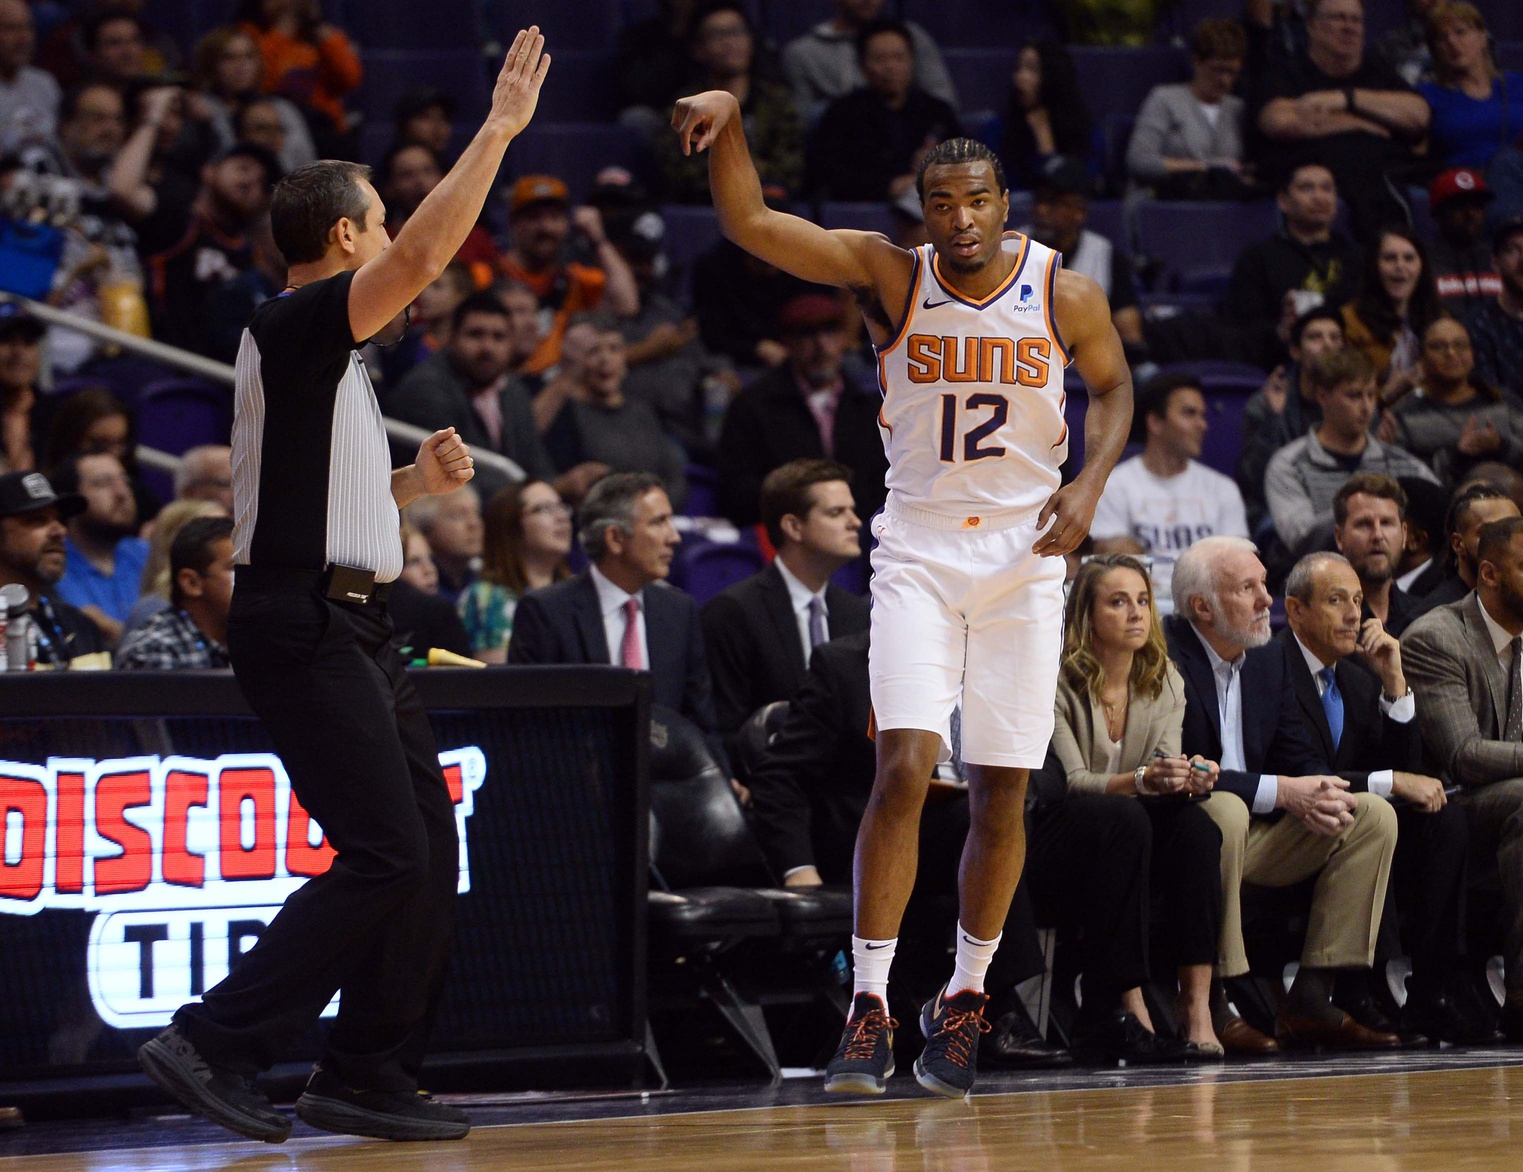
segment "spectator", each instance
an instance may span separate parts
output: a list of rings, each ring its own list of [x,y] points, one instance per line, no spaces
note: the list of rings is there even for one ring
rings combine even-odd
[[[1397,819],[1389,803],[1367,792],[1355,793],[1320,757],[1298,705],[1282,648],[1270,647],[1270,600],[1265,571],[1250,542],[1215,536],[1193,545],[1176,564],[1173,580],[1174,613],[1165,623],[1170,654],[1184,679],[1186,703],[1181,752],[1220,762],[1221,771],[1205,809],[1222,831],[1223,926],[1217,972],[1223,978],[1242,976],[1249,968],[1243,945],[1240,894],[1242,882],[1271,887],[1288,886],[1317,875],[1300,968],[1276,1019],[1276,1036],[1283,1046],[1372,1049],[1393,1048],[1401,1041],[1395,1034],[1362,1026],[1334,1002],[1334,970],[1370,968],[1397,836]],[[1224,995],[1214,1004],[1218,1037],[1243,1038],[1246,1027],[1229,1022]],[[1247,1036],[1244,1041],[1262,1052],[1266,1038]]]
[[[1381,57],[1365,51],[1363,0],[1307,0],[1307,47],[1265,78],[1265,102],[1257,115],[1257,126],[1272,146],[1268,161],[1280,165],[1308,148],[1316,149],[1333,172],[1340,192],[1349,205],[1356,236],[1369,238],[1384,225],[1402,217],[1403,209],[1382,176],[1411,160],[1411,145],[1422,139],[1429,126],[1429,107]]]
[[[1472,310],[1466,322],[1474,348],[1476,377],[1489,384],[1500,387],[1514,400],[1523,400],[1523,215],[1506,219],[1493,235],[1493,256],[1501,287],[1496,299]]]
[[[37,379],[41,365],[41,340],[47,329],[43,323],[15,303],[0,304],[0,473],[33,471],[37,465],[37,447],[41,439],[33,433],[33,422],[39,398]]]
[[[1406,20],[1386,32],[1379,42],[1380,53],[1409,86],[1416,87],[1432,78],[1433,57],[1428,45],[1428,23],[1430,14],[1442,0],[1406,0]]]
[[[1193,1056],[1219,1059],[1225,1052],[1212,1024],[1210,994],[1221,924],[1221,832],[1190,795],[1209,794],[1219,770],[1216,762],[1184,757],[1179,745],[1186,702],[1183,681],[1171,665],[1146,569],[1130,555],[1099,554],[1082,565],[1068,595],[1052,749],[1063,768],[1068,793],[1113,801],[1161,795],[1182,800],[1147,802],[1142,827],[1153,862],[1136,893],[1112,893],[1120,903],[1134,900],[1145,924],[1151,913],[1150,875],[1163,895],[1169,955],[1179,971],[1179,1024]],[[1126,1008],[1146,1021],[1139,992]]]
[[[1398,481],[1407,500],[1404,518],[1405,542],[1398,566],[1394,585],[1405,593],[1415,614],[1426,608],[1423,599],[1443,581],[1447,568],[1448,554],[1447,536],[1444,526],[1450,497],[1442,488],[1427,481],[1409,477]]]
[[[1240,24],[1228,19],[1211,19],[1197,26],[1192,42],[1192,80],[1186,84],[1159,85],[1150,92],[1139,111],[1127,152],[1127,170],[1134,181],[1151,187],[1160,198],[1183,199],[1243,198],[1255,192],[1249,181],[1253,170],[1246,164],[1244,140],[1244,102],[1233,93],[1245,61],[1248,42]]]
[[[1062,254],[1065,268],[1096,280],[1110,302],[1113,323],[1124,344],[1134,349],[1144,346],[1141,316],[1133,267],[1125,249],[1086,227],[1091,180],[1082,163],[1056,156],[1048,161],[1037,178],[1032,225],[1022,227],[1021,231]]]
[[[31,64],[35,45],[34,29],[30,7],[25,0],[0,0],[0,153],[12,151],[27,143],[51,138],[57,127],[61,90],[56,80],[47,72]]]
[[[425,662],[430,649],[439,648],[464,657],[472,656],[470,641],[452,603],[439,595],[439,575],[427,539],[405,519],[400,527],[405,560],[402,573],[393,585],[387,608],[395,629],[392,642],[408,655]]]
[[[75,14],[55,25],[47,32],[39,50],[37,64],[53,75],[66,91],[87,82],[92,60],[87,41],[91,21],[102,14],[119,14],[136,19],[143,77],[160,80],[178,67],[180,59],[178,42],[172,37],[149,26],[143,18],[146,0],[93,0],[89,3],[70,5]],[[34,4],[34,16],[40,18],[46,11],[46,5]]]
[[[129,614],[138,597],[148,553],[148,543],[137,536],[139,521],[130,483],[119,459],[105,452],[80,456],[55,469],[54,478],[66,494],[77,491],[86,501],[86,509],[68,521],[67,565],[57,590],[61,598],[82,610],[100,629],[108,646],[118,644]]]
[[[1366,252],[1359,295],[1342,308],[1347,345],[1362,352],[1376,371],[1382,387],[1382,400],[1393,402],[1415,385],[1423,332],[1442,310],[1424,246],[1409,228],[1395,226],[1384,229]]]
[[[317,154],[307,123],[299,108],[286,97],[262,94],[265,63],[255,38],[235,25],[210,31],[197,45],[194,54],[195,78],[202,102],[206,105],[221,150],[249,138],[249,126],[239,127],[239,116],[256,106],[268,107],[281,132],[280,146],[272,149],[268,140],[260,142],[275,154],[284,173],[316,160]]]
[[[1489,523],[1519,515],[1519,508],[1504,491],[1487,483],[1477,483],[1458,490],[1449,508],[1445,528],[1448,545],[1448,573],[1436,588],[1420,600],[1425,611],[1463,599],[1476,589],[1480,530]]]
[[[428,541],[438,573],[438,594],[454,605],[460,596],[479,576],[483,545],[483,524],[480,497],[474,486],[467,484],[447,495],[422,497],[407,506],[405,517]]]
[[[591,564],[588,569],[552,586],[523,595],[516,608],[507,659],[512,664],[607,664],[651,672],[654,703],[676,711],[700,727],[717,761],[727,764],[714,713],[712,692],[697,608],[689,595],[664,585],[680,538],[672,522],[672,506],[658,477],[647,473],[612,474],[593,487],[578,516],[578,539]]]
[[[1399,639],[1419,611],[1416,603],[1396,584],[1395,577],[1404,543],[1407,497],[1399,481],[1380,474],[1357,474],[1349,478],[1334,497],[1334,544],[1356,574],[1362,596],[1361,625],[1374,617],[1387,634]]]
[[[222,152],[202,169],[201,188],[190,208],[189,219],[176,238],[145,230],[141,239],[149,278],[149,303],[157,339],[229,364],[237,358],[244,328],[255,306],[280,288],[258,265],[254,237],[262,230],[272,189],[279,176],[277,161],[264,148],[244,142]]]
[[[1322,422],[1303,437],[1278,451],[1267,466],[1265,486],[1267,503],[1277,537],[1294,559],[1314,550],[1331,548],[1334,528],[1333,499],[1347,477],[1360,472],[1379,473],[1396,478],[1411,476],[1437,481],[1430,469],[1404,450],[1383,443],[1368,434],[1376,403],[1374,372],[1366,357],[1350,348],[1324,356],[1310,366],[1311,381],[1322,412]]]
[[[335,147],[347,138],[352,127],[343,99],[359,87],[364,71],[354,45],[340,29],[325,21],[318,0],[242,0],[238,14],[239,27],[257,41],[264,63],[264,91],[285,97],[323,116],[311,125],[320,157],[333,157]]]
[[[402,523],[402,537],[404,564],[399,580],[406,582],[416,590],[426,594],[437,595],[439,586],[439,575],[428,541],[414,525],[404,519]]]
[[[845,311],[838,297],[810,293],[788,301],[779,317],[788,362],[758,379],[735,399],[726,414],[718,448],[720,510],[742,529],[758,522],[763,481],[773,470],[800,459],[831,459],[851,470],[851,481],[861,515],[874,516],[886,498],[887,463],[876,419],[882,396],[858,381],[842,364],[846,348]]]
[[[1443,781],[1421,773],[1421,746],[1414,699],[1403,673],[1401,647],[1394,636],[1361,611],[1361,584],[1355,568],[1337,553],[1308,554],[1290,573],[1285,604],[1290,625],[1277,636],[1303,719],[1314,734],[1321,753],[1354,791],[1365,791],[1393,801],[1399,829],[1386,911],[1376,952],[1378,969],[1383,972],[1385,955],[1397,956],[1397,908],[1412,965],[1403,1023],[1435,1042],[1474,1044],[1490,1040],[1491,1031],[1473,1026],[1457,1002],[1468,834],[1465,812],[1447,804]],[[1368,1028],[1397,1032],[1375,1001],[1367,970],[1338,973],[1334,1002]]]
[[[387,413],[431,432],[452,426],[469,447],[495,452],[514,460],[531,479],[554,479],[555,469],[537,430],[528,391],[509,373],[513,354],[508,310],[494,294],[480,291],[463,299],[454,311],[449,342],[444,350],[414,367],[383,399]],[[501,477],[482,468],[477,471],[477,490],[490,493],[505,485]],[[603,470],[583,470],[577,474],[589,485]]]
[[[1485,169],[1499,149],[1510,146],[1523,129],[1523,74],[1512,70],[1504,75],[1496,63],[1484,17],[1472,3],[1443,0],[1429,14],[1427,37],[1434,63],[1434,79],[1417,87],[1432,110],[1428,154],[1446,166]]]
[[[233,510],[231,447],[220,444],[197,445],[182,453],[174,478],[175,499],[179,501],[204,501],[216,503],[230,516]]]
[[[915,187],[919,159],[939,142],[962,135],[954,108],[915,86],[914,40],[907,27],[897,22],[882,20],[867,25],[858,35],[858,56],[866,84],[829,103],[810,137],[808,190],[826,200],[892,201]]]
[[[700,8],[691,27],[691,53],[699,75],[695,83],[701,89],[723,89],[736,96],[753,160],[763,183],[795,194],[801,186],[804,169],[804,136],[787,87],[755,76],[754,70],[755,35],[744,4],[722,0],[710,0]],[[708,157],[702,153],[683,154],[676,136],[666,132],[652,140],[663,193],[668,202],[709,204]]]
[[[1269,240],[1247,246],[1236,260],[1224,302],[1225,317],[1240,333],[1243,358],[1265,367],[1276,365],[1284,355],[1292,324],[1310,309],[1320,305],[1338,307],[1355,294],[1363,255],[1358,246],[1334,227],[1338,206],[1338,189],[1330,170],[1321,163],[1303,163],[1289,171],[1276,199],[1283,223],[1278,233]]]
[[[499,280],[492,287],[508,310],[510,317],[513,357],[510,368],[535,394],[543,385],[543,375],[525,370],[538,350],[541,340],[540,321],[541,313],[539,300],[532,290],[523,285]]]
[[[1476,379],[1472,343],[1463,323],[1445,316],[1433,322],[1423,334],[1420,374],[1422,394],[1406,396],[1385,416],[1378,434],[1429,463],[1445,483],[1458,484],[1473,465],[1485,461],[1500,461],[1516,467],[1523,459],[1523,407],[1503,400],[1499,389]]]
[[[1208,427],[1206,402],[1199,378],[1192,374],[1158,375],[1142,389],[1137,406],[1145,438],[1143,452],[1121,463],[1112,473],[1098,504],[1090,531],[1096,553],[1146,555],[1152,560],[1148,609],[1163,615],[1171,613],[1170,583],[1174,561],[1195,541],[1214,535],[1249,536],[1242,498],[1232,480],[1198,462]]]
[[[453,131],[453,120],[456,110],[454,98],[431,86],[408,91],[399,98],[393,112],[393,121],[395,132],[395,149],[407,145],[421,145],[431,152],[437,161],[448,157]]]
[[[280,118],[279,108],[274,97],[262,96],[249,101],[238,110],[233,121],[233,128],[237,141],[252,143],[268,151],[278,162],[282,171],[286,170],[284,164],[280,162],[286,153],[286,132]]]
[[[144,482],[136,464],[136,420],[130,408],[105,387],[86,387],[68,394],[53,411],[45,448],[43,466],[53,470],[74,457],[104,452],[114,456],[126,470],[135,500],[139,523],[145,524],[155,517],[161,504]]]
[[[776,369],[788,360],[789,350],[779,336],[778,319],[782,306],[797,296],[817,288],[758,259],[730,241],[721,239],[697,259],[693,268],[691,298],[699,324],[700,338],[711,352],[727,357],[743,370]]]
[[[999,153],[1010,187],[1025,190],[1035,187],[1045,164],[1055,156],[1087,161],[1094,152],[1094,122],[1072,58],[1065,47],[1055,40],[1041,39],[1026,43],[1017,51],[1008,97],[999,123],[991,129],[991,137],[999,146]]]
[[[86,507],[83,497],[72,494],[57,495],[45,476],[35,472],[0,473],[0,585],[19,584],[28,591],[27,613],[36,624],[39,634],[38,662],[65,669],[76,659],[104,652],[106,645],[97,626],[85,614],[59,597],[55,590],[66,568],[67,522]]]
[[[226,650],[227,622],[233,591],[233,520],[226,517],[198,517],[185,523],[170,546],[169,567],[171,575],[170,604],[122,641],[113,665],[119,669],[167,671],[225,668],[230,666]]]
[[[1432,611],[1414,623],[1403,641],[1404,662],[1417,698],[1419,720],[1430,759],[1448,781],[1460,787],[1455,799],[1469,813],[1472,860],[1478,865],[1471,881],[1500,885],[1502,891],[1506,998],[1502,1012],[1501,1028],[1509,1044],[1523,1043],[1523,872],[1518,838],[1523,822],[1517,813],[1523,806],[1523,681],[1519,636],[1523,633],[1523,520],[1515,516],[1486,525],[1479,534],[1477,587],[1472,595]]]
[[[440,156],[427,145],[420,143],[400,143],[388,152],[379,171],[379,190],[385,200],[388,233],[398,232],[423,201],[441,182],[445,173]],[[468,266],[479,285],[488,284],[501,259],[490,232],[479,221],[471,230],[454,259]]]
[[[652,138],[666,127],[672,105],[689,80],[692,64],[689,48],[694,16],[699,6],[697,0],[658,0],[656,13],[644,19],[627,24],[620,31],[615,51],[614,72],[621,110],[620,122],[645,132]]]
[[[144,27],[137,16],[120,9],[100,8],[85,19],[80,32],[86,55],[86,72],[90,80],[116,88],[125,96],[146,78]]]
[[[1485,238],[1486,207],[1495,197],[1479,171],[1458,167],[1439,174],[1429,187],[1430,208],[1439,234],[1427,243],[1428,256],[1442,307],[1461,318],[1498,296],[1502,287],[1491,248]]]
[[[459,597],[458,610],[470,640],[473,655],[487,663],[506,663],[517,603],[526,593],[547,587],[572,576],[567,559],[571,548],[573,509],[563,501],[554,488],[543,481],[531,480],[499,490],[489,500],[484,511],[484,550],[481,576]]]
[[[1323,355],[1343,349],[1345,342],[1342,314],[1330,306],[1320,305],[1298,316],[1289,331],[1289,364],[1276,368],[1264,385],[1246,403],[1242,424],[1242,447],[1237,470],[1237,483],[1243,496],[1251,529],[1257,535],[1267,512],[1264,481],[1268,463],[1276,451],[1304,435],[1321,422],[1321,408],[1310,379],[1310,365]]]
[[[807,122],[813,122],[829,102],[865,84],[857,53],[857,39],[864,28],[883,17],[885,6],[883,0],[835,0],[833,16],[787,44],[783,56],[783,68],[792,89],[797,113]],[[914,85],[955,109],[959,104],[954,85],[935,41],[918,23],[904,22],[911,35],[915,66]]]
[[[607,240],[599,214],[593,208],[579,208],[571,214],[567,187],[558,177],[531,175],[519,178],[509,194],[511,248],[500,258],[500,274],[529,289],[539,300],[543,322],[538,350],[521,365],[522,373],[541,374],[559,362],[561,342],[568,322],[576,315],[597,308],[607,294],[608,306],[615,314],[632,314],[638,311],[638,292],[627,264]],[[574,224],[596,247],[600,268],[560,259]]]
[[[715,595],[702,609],[702,623],[714,687],[715,707],[721,733],[733,739],[757,709],[793,695],[803,683],[813,649],[833,638],[868,630],[868,603],[829,581],[832,573],[861,556],[860,521],[850,487],[851,470],[830,460],[799,459],[780,466],[767,476],[760,491],[760,505],[769,540],[777,553],[771,566]]]
[[[397,343],[379,349],[382,372],[380,398],[383,411],[390,412],[390,396],[406,375],[422,362],[442,351],[448,343],[453,315],[458,306],[478,288],[470,268],[453,260],[435,281],[426,286],[407,311],[408,329]]]
[[[573,322],[567,332],[562,363],[556,375],[538,395],[533,406],[553,462],[563,474],[569,474],[563,482],[571,492],[585,494],[590,484],[588,464],[616,472],[643,472],[659,476],[668,488],[673,506],[680,508],[688,498],[684,456],[673,440],[664,433],[651,407],[628,398],[623,390],[627,369],[625,341],[614,320],[603,315],[588,315]]]
[[[203,164],[211,157],[213,136],[209,127],[195,125],[186,117],[186,92],[172,85],[136,90],[128,101],[135,120],[131,132],[111,165],[106,186],[121,212],[137,233],[140,249],[149,253],[173,244],[183,233],[199,188],[199,177]]]
[[[155,520],[139,590],[139,597],[128,614],[123,639],[130,637],[150,619],[170,606],[173,578],[170,562],[170,550],[175,537],[186,524],[197,518],[231,516],[231,509],[211,500],[176,500],[163,508]]]

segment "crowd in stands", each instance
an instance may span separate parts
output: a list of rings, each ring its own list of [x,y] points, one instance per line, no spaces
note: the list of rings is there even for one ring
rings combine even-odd
[[[705,158],[682,155],[665,123],[675,96],[709,86],[736,94],[769,203],[815,216],[845,202],[907,247],[923,239],[913,174],[926,149],[950,135],[978,135],[999,153],[1018,205],[1010,227],[1047,243],[1104,289],[1138,381],[1134,452],[1114,471],[1071,579],[1053,753],[1031,788],[1028,867],[994,972],[992,1061],[1054,1064],[1065,1056],[1032,1034],[1014,987],[1042,969],[1036,924],[1078,938],[1084,994],[1074,1049],[1135,1062],[1183,1061],[1301,1046],[1391,1048],[1417,1039],[1523,1042],[1523,520],[1523,75],[1502,70],[1480,9],[1461,0],[1412,0],[1396,28],[1367,28],[1362,0],[1232,1],[1188,34],[1189,76],[1152,89],[1120,150],[1111,150],[1073,46],[1144,40],[1159,18],[1152,5],[1054,4],[1052,29],[1012,47],[1004,105],[981,111],[962,98],[934,36],[884,0],[832,0],[818,26],[774,45],[747,4],[668,0],[622,32],[607,70],[635,156],[591,162],[590,180],[516,170],[448,270],[414,304],[406,339],[364,350],[385,414],[511,459],[525,480],[480,468],[475,484],[405,511],[405,569],[390,602],[400,641],[420,657],[436,646],[492,663],[610,663],[652,672],[656,703],[694,722],[743,799],[770,865],[788,885],[847,882],[856,827],[871,788],[863,525],[885,502],[876,364],[851,301],[768,267],[717,236],[698,249],[685,237],[709,199]],[[309,0],[248,0],[234,22],[186,46],[145,22],[140,0],[58,6],[0,0],[0,217],[44,219],[61,237],[57,269],[34,293],[53,306],[231,363],[250,309],[285,286],[266,211],[274,182],[315,157],[359,157],[363,52]],[[199,436],[170,487],[137,466],[138,388],[169,373],[0,303],[0,581],[27,587],[43,664],[161,670],[222,667],[232,578],[230,449]],[[457,99],[421,85],[369,119],[394,133],[374,172],[393,232],[444,178],[457,137]],[[1269,1035],[1241,1020],[1231,1000],[1252,954],[1242,888],[1299,888],[1314,880],[1298,974]],[[1146,255],[1128,227],[1139,207],[1177,201],[1265,209],[1263,232],[1230,241],[1231,264],[1192,273],[1192,257]],[[954,760],[927,819],[917,900],[951,893],[967,814]],[[757,572],[700,595],[668,582],[713,512],[738,531]],[[1481,946],[1465,936],[1467,891],[1501,888],[1501,933]],[[1212,443],[1221,362],[1238,363],[1241,436]],[[1490,1013],[1479,946],[1505,956],[1507,1005]],[[741,750],[757,713],[790,703],[761,759]],[[1172,1023],[1156,1020],[1143,989],[1162,980],[1179,992]],[[1379,975],[1400,954],[1413,964],[1402,1011]]]

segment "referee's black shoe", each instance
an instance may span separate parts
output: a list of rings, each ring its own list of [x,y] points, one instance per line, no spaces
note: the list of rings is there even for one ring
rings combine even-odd
[[[305,1090],[294,1105],[297,1116],[310,1125],[324,1131],[398,1141],[454,1140],[464,1138],[470,1130],[470,1117],[463,1111],[445,1105],[423,1092],[357,1090],[349,1087],[317,1065]]]
[[[138,1049],[139,1063],[153,1081],[192,1111],[226,1128],[249,1138],[269,1143],[280,1143],[288,1138],[292,1125],[288,1118],[274,1109],[267,1098],[255,1088],[252,1079],[208,1062],[176,1026],[172,1025]]]

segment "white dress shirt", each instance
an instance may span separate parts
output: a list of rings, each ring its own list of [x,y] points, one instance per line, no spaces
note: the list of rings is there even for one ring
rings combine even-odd
[[[646,631],[643,590],[632,595],[613,583],[593,565],[590,569],[591,577],[596,589],[608,648],[610,665],[622,666],[621,653],[626,627],[625,603],[633,596],[639,603],[636,620],[643,665],[649,671],[650,659]]]
[[[1419,565],[1404,575],[1396,579],[1396,586],[1403,591],[1410,592],[1413,583],[1425,572],[1432,563],[1431,558],[1424,561]]]
[[[1398,723],[1407,724],[1415,718],[1415,698],[1410,688],[1407,694],[1393,701],[1387,699],[1382,689],[1379,699],[1379,707],[1382,715]],[[1297,635],[1296,642],[1316,686],[1319,698],[1324,694],[1327,684],[1321,673],[1335,664],[1325,663],[1302,643]],[[1368,776],[1368,790],[1372,793],[1389,799],[1394,786],[1394,770],[1386,769],[1370,772]]]
[[[809,628],[809,609],[812,599],[819,598],[821,605],[825,640],[830,639],[829,614],[825,604],[825,587],[814,593],[789,570],[779,557],[774,562],[780,573],[787,588],[800,638],[805,664],[810,662],[813,650]]]
[[[1217,654],[1193,622],[1191,627],[1207,653],[1215,682],[1220,722],[1222,752],[1219,764],[1222,770],[1247,771],[1243,745],[1241,669],[1246,659],[1246,652],[1242,652],[1231,662]],[[1278,792],[1278,775],[1262,774],[1251,807],[1251,813],[1262,815],[1270,814],[1276,807]]]
[[[1506,672],[1510,673],[1512,664],[1511,643],[1514,637],[1496,622],[1488,612],[1485,605],[1478,597],[1477,602],[1485,626],[1492,640],[1497,658]]]

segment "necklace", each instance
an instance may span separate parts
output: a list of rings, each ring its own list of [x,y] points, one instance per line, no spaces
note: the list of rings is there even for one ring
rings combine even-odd
[[[1124,695],[1119,702],[1114,703],[1101,696],[1100,701],[1106,716],[1107,731],[1112,741],[1119,742],[1124,734],[1129,706],[1129,693]]]

